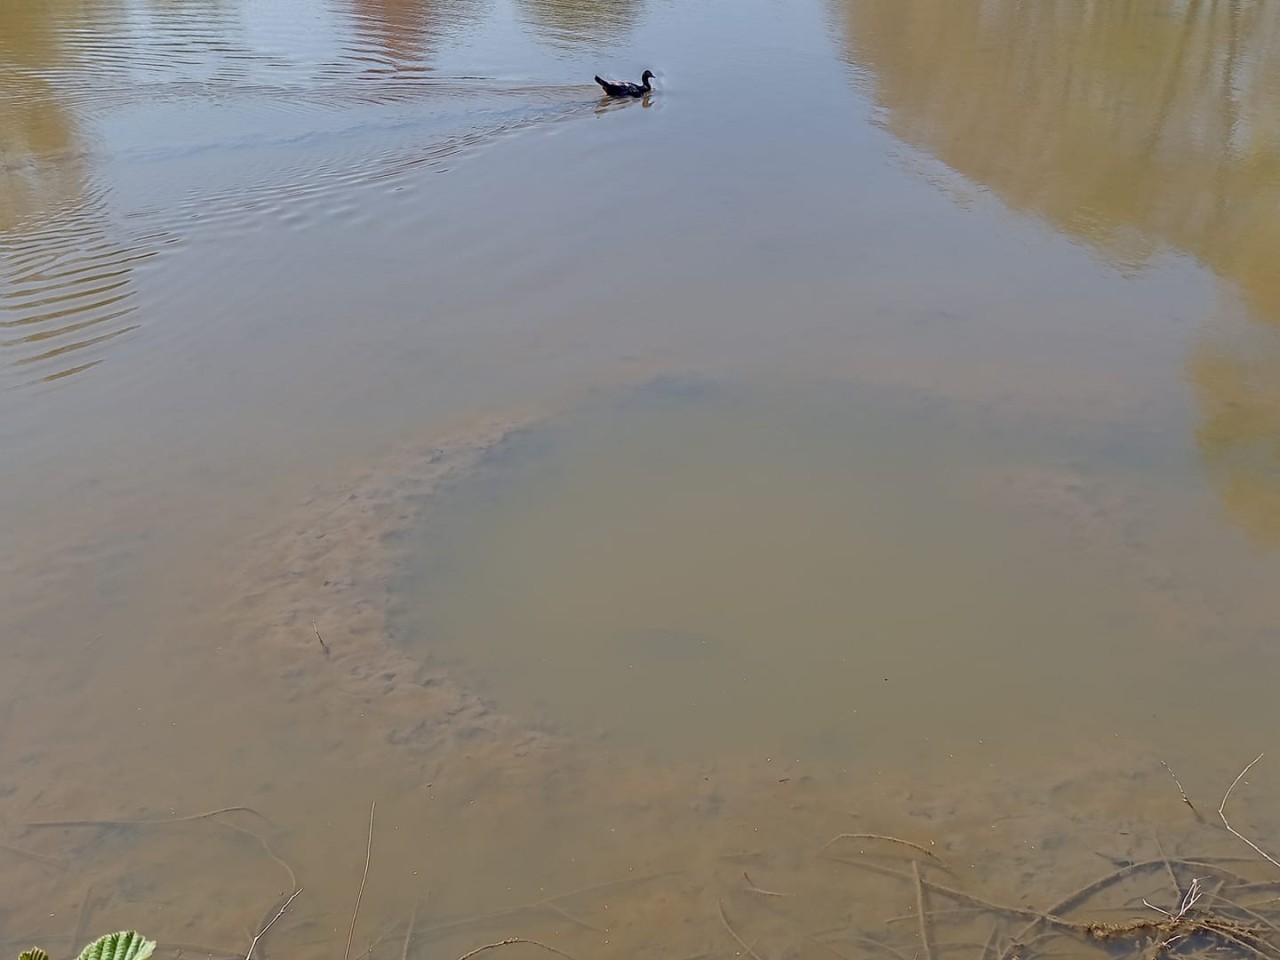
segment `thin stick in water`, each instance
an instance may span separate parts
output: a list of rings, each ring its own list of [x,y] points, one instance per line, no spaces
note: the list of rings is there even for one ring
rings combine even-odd
[[[1280,862],[1262,850],[1259,846],[1232,827],[1225,815],[1225,806],[1231,794],[1236,786],[1252,767],[1263,758],[1264,754],[1260,753],[1257,757],[1246,766],[1237,776],[1225,793],[1218,809],[1219,816],[1228,831],[1246,844],[1257,853],[1273,865],[1280,867]]]
[[[846,839],[864,839],[884,841],[901,845],[917,851],[937,860],[941,860],[934,852],[919,844],[893,836],[871,833],[842,833],[828,840],[818,851],[819,856],[837,842]]]
[[[517,937],[511,937],[492,943],[486,944],[473,950],[462,956],[459,960],[469,960],[481,953],[490,950],[513,944],[528,944],[558,955],[569,960],[575,960],[572,956],[556,948],[534,940]]]
[[[322,637],[317,624],[316,620],[312,619],[311,623],[316,637],[319,642],[326,657],[329,656],[330,651]]]
[[[728,921],[723,908],[723,900],[717,900],[719,917],[726,930],[745,952],[749,956],[757,960],[762,960],[755,952],[739,935],[733,928]]]
[[[994,924],[988,937],[979,960],[986,960],[997,953],[997,943],[999,931],[999,926]]]
[[[161,818],[133,819],[83,819],[31,821],[25,825],[31,828],[88,826],[126,826],[171,824],[188,822],[215,817],[222,814],[236,812],[248,812],[268,823],[268,819],[250,806],[236,805],[184,816]]]
[[[401,960],[407,960],[414,931],[418,906],[416,902],[412,910],[402,948]]]
[[[303,892],[302,888],[298,888],[288,899],[280,909],[253,939],[248,951],[245,956],[244,960],[250,960],[257,945],[262,938],[280,918],[299,895]]]
[[[748,873],[744,870],[743,875],[747,885],[746,889],[751,892],[765,896],[785,898],[791,896],[791,894],[780,892],[762,888],[755,884],[750,877]]]
[[[350,956],[354,934],[370,865],[376,805],[376,800],[371,803],[367,845],[366,860],[350,926],[348,939],[344,956],[344,960],[350,960]]]
[[[918,861],[912,860],[912,872],[915,883],[917,913],[919,924],[919,932],[924,960],[933,960],[932,950],[928,937],[923,885],[920,874]]]
[[[249,836],[256,840],[266,854],[275,862],[285,870],[288,875],[291,889],[297,889],[298,885],[296,873],[290,864],[278,855],[272,848],[266,838],[254,831],[229,821],[218,821],[224,826]]]
[[[1201,819],[1199,813],[1188,796],[1183,786],[1168,764],[1163,760],[1160,761],[1173,780],[1180,794],[1182,801],[1196,814],[1197,819]]]

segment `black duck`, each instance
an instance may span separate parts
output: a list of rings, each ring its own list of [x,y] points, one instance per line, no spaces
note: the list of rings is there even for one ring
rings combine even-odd
[[[640,84],[624,81],[607,80],[595,75],[595,82],[601,86],[607,96],[618,98],[637,98],[645,96],[651,92],[650,80],[655,75],[649,70],[645,70],[642,75]]]

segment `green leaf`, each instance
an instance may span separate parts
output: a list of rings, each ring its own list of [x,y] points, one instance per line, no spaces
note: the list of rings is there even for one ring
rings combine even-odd
[[[49,955],[41,949],[37,948],[33,948],[21,954],[19,960],[50,960]]]
[[[153,952],[157,942],[145,938],[135,931],[122,931],[106,935],[85,947],[80,954],[78,960],[147,960]]]

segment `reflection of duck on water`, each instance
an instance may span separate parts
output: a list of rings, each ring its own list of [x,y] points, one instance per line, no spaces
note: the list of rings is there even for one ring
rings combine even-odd
[[[624,81],[605,80],[598,75],[594,77],[596,83],[600,85],[607,96],[615,98],[638,98],[646,96],[651,93],[651,86],[650,82],[654,75],[651,70],[646,69],[642,75],[640,84]]]

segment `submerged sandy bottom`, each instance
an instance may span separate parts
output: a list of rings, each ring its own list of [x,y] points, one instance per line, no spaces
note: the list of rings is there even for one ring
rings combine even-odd
[[[184,956],[239,956],[297,885],[304,891],[258,946],[255,956],[335,956],[343,951],[364,863],[371,805],[376,802],[371,861],[352,956],[446,958],[510,936],[538,940],[576,957],[876,956],[863,937],[884,941],[902,956],[922,955],[912,875],[1004,905],[1044,908],[1125,862],[1162,855],[1252,854],[1213,821],[1215,800],[1252,745],[1225,744],[1219,761],[1179,771],[1207,823],[1185,805],[1149,742],[1119,735],[974,747],[946,758],[911,753],[844,763],[738,749],[710,762],[675,762],[507,710],[464,685],[421,645],[393,635],[389,586],[403,576],[432,514],[494,451],[540,422],[528,418],[479,426],[448,439],[407,446],[374,466],[315,491],[289,517],[244,545],[228,577],[181,605],[182,619],[204,624],[194,642],[175,646],[167,635],[143,640],[158,662],[126,667],[86,652],[84,689],[133,689],[129,698],[84,698],[72,709],[12,707],[2,738],[0,928],[5,949],[35,941],[62,952],[101,928],[137,927]],[[978,909],[931,919],[934,957],[974,955],[991,932],[1007,938],[1024,926],[1013,916]],[[1095,906],[1131,910],[1136,897],[1170,900],[1168,875],[1138,870],[1130,887],[1106,888]],[[1240,788],[1240,820],[1255,829],[1276,780],[1262,769],[1261,783]],[[90,736],[126,711],[138,714],[132,733]],[[924,886],[933,909],[965,907]],[[902,698],[927,718],[931,704],[906,688]],[[841,834],[884,834],[918,845],[856,837],[828,843]],[[833,860],[833,856],[886,866],[888,874]],[[64,817],[126,822],[41,825]],[[511,945],[509,955],[545,953],[535,946]],[[1246,863],[1251,879],[1273,876]],[[196,817],[227,806],[252,808]]]

